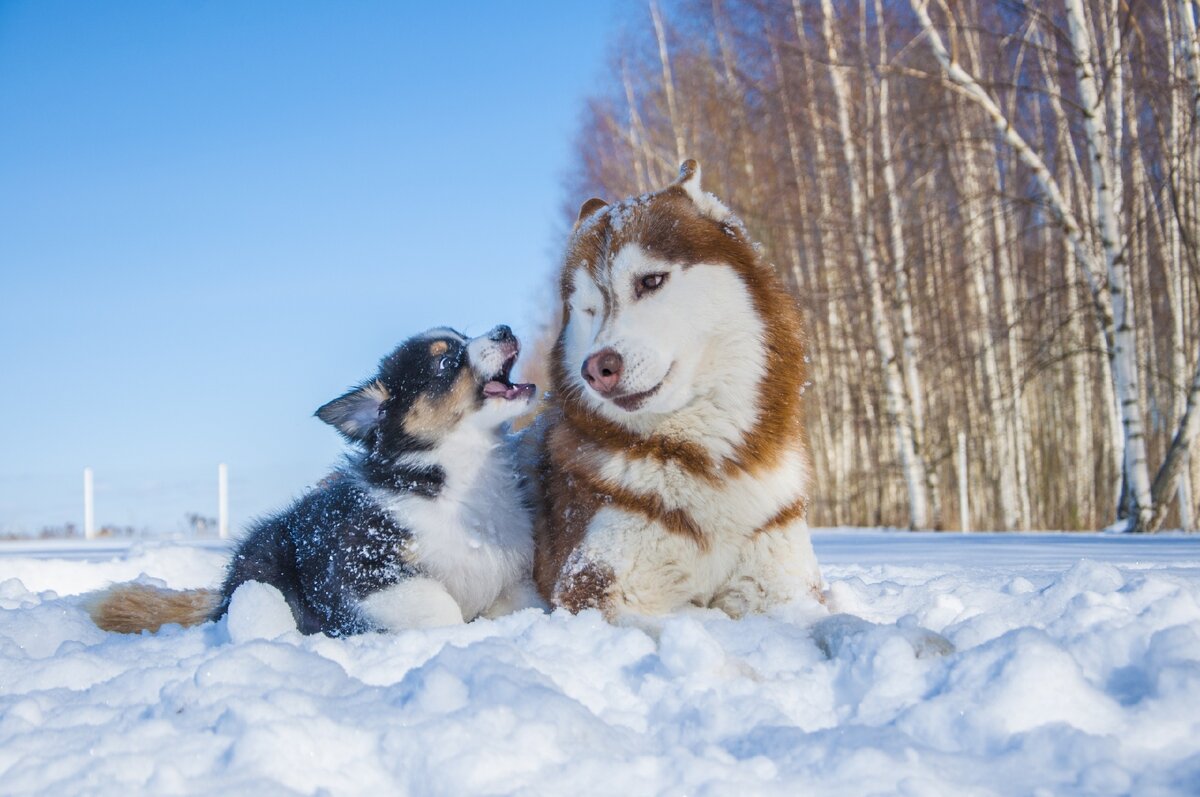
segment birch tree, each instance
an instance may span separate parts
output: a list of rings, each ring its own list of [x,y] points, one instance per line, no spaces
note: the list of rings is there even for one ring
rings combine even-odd
[[[911,528],[925,528],[929,524],[926,467],[916,443],[910,421],[914,416],[897,357],[892,337],[891,322],[886,310],[874,241],[869,237],[862,181],[859,172],[858,156],[851,129],[848,106],[848,91],[844,76],[839,67],[838,45],[832,23],[833,13],[831,0],[821,0],[822,28],[827,53],[846,170],[854,237],[865,272],[865,277],[870,295],[870,317],[878,355],[884,375],[889,419],[894,427],[909,498],[909,524]]]

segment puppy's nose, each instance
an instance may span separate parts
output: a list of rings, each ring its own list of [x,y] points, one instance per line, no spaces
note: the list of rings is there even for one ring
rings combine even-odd
[[[510,327],[506,325],[498,325],[488,333],[488,339],[495,342],[514,342],[516,339]]]
[[[605,348],[589,357],[584,361],[581,371],[583,377],[592,388],[602,395],[606,395],[612,392],[620,381],[623,369],[623,359],[618,352],[610,348]]]

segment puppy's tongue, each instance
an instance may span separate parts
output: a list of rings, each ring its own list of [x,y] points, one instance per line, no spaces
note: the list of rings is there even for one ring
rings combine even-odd
[[[498,381],[493,380],[484,385],[483,391],[484,397],[501,397],[507,400],[511,400],[523,396],[532,395],[536,388],[534,384],[518,384],[510,386]]]

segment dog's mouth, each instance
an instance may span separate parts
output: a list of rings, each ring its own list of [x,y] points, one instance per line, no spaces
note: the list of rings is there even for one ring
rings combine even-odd
[[[499,371],[488,379],[483,386],[482,393],[484,399],[498,399],[509,401],[532,397],[536,391],[536,385],[531,383],[519,383],[515,384],[510,381],[511,373],[519,354],[519,348],[514,345],[502,364]]]
[[[622,409],[628,412],[634,412],[641,408],[644,404],[660,390],[673,369],[673,364],[659,383],[648,390],[640,392],[611,397],[611,401]]]

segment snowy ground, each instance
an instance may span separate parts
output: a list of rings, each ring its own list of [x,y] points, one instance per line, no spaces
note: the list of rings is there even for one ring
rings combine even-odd
[[[0,543],[0,794],[430,794],[690,794],[1117,795],[1200,794],[1200,538],[1079,535],[945,535],[839,531],[816,534],[817,549],[836,609],[878,623],[822,635],[825,653],[812,636],[813,611],[797,607],[737,622],[710,611],[669,618],[657,640],[638,630],[608,626],[597,616],[527,613],[451,629],[339,640],[298,636],[264,590],[241,592],[227,621],[136,638],[99,632],[79,607],[78,593],[144,574],[178,588],[213,584],[224,562],[220,547],[172,544],[72,548]],[[918,658],[909,640],[918,624],[942,632],[958,647],[951,655]]]

